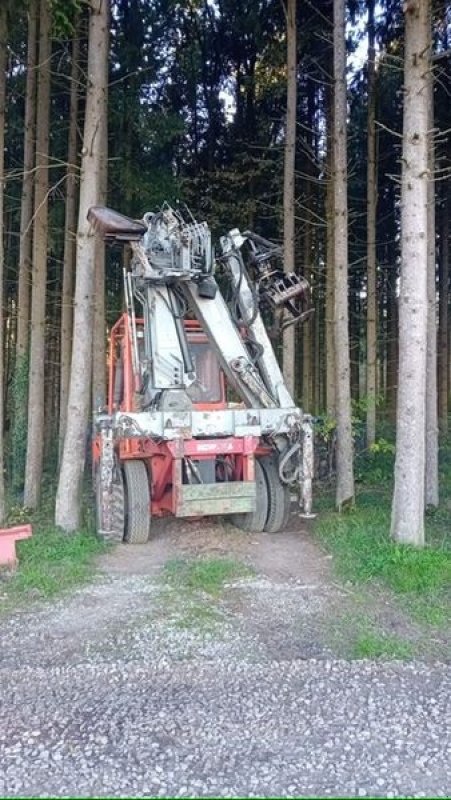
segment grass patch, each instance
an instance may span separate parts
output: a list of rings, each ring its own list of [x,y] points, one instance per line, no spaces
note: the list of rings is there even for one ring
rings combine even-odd
[[[163,577],[168,584],[177,588],[192,591],[201,591],[212,596],[217,596],[221,594],[225,584],[233,580],[251,575],[251,570],[243,563],[235,560],[224,558],[204,558],[197,560],[176,559],[168,560],[164,568]]]
[[[31,538],[17,542],[16,547],[19,562],[17,570],[1,585],[7,600],[47,598],[55,596],[89,580],[95,572],[95,559],[97,555],[107,550],[107,545],[95,536],[84,520],[84,529],[72,535],[64,534],[53,525],[53,503],[50,489],[43,499],[40,509],[33,513],[19,506],[11,507],[8,514],[7,525],[12,525],[29,522],[33,525],[33,534]]]
[[[356,659],[385,659],[408,660],[413,658],[414,653],[413,648],[409,642],[395,637],[382,634],[372,631],[368,631],[358,635],[353,644],[352,653],[352,657]]]
[[[174,621],[174,627],[183,630],[192,630],[198,632],[212,632],[216,629],[217,625],[224,621],[223,615],[213,607],[196,603],[183,609],[182,614]]]
[[[71,535],[65,535],[54,528],[40,529],[35,528],[31,539],[16,543],[19,560],[19,567],[8,583],[8,588],[11,594],[33,597],[52,597],[92,578],[94,570],[94,557],[105,550],[105,545],[90,532],[82,532]]]
[[[365,487],[358,495],[357,507],[344,514],[327,513],[318,520],[315,527],[317,534],[328,550],[334,555],[336,568],[341,578],[355,584],[376,580],[387,586],[395,593],[403,597],[414,616],[421,621],[438,626],[451,620],[451,606],[449,592],[451,585],[451,551],[449,547],[449,533],[444,534],[445,515],[434,515],[426,520],[428,545],[423,549],[397,544],[390,537],[390,499],[386,494],[382,494]]]

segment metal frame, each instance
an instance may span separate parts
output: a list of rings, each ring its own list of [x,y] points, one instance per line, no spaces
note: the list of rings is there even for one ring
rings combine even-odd
[[[295,404],[287,388],[254,297],[240,250],[246,238],[234,230],[221,240],[222,263],[232,283],[241,315],[241,324],[231,314],[212,275],[213,265],[209,228],[203,223],[186,223],[169,207],[155,215],[145,215],[147,230],[142,238],[131,242],[133,253],[131,272],[125,275],[126,311],[114,325],[110,334],[108,408],[96,417],[97,434],[94,443],[94,461],[101,472],[103,517],[108,522],[115,465],[132,458],[145,461],[149,475],[152,514],[186,516],[243,512],[255,510],[255,456],[275,452],[279,454],[281,481],[299,485],[300,504],[308,516],[311,512],[312,421]],[[190,347],[195,338],[209,343],[220,363],[222,395],[218,402],[192,403],[186,391],[196,378]],[[222,465],[224,482],[202,483],[198,467],[204,461]],[[138,327],[144,325],[144,360],[138,357]],[[237,393],[242,402],[226,403],[225,383]],[[143,305],[143,319],[136,319],[135,298]],[[246,342],[250,339],[257,354],[253,358]],[[183,319],[188,309],[195,319]]]

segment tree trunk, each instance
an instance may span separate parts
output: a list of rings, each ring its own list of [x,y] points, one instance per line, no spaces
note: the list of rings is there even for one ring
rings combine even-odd
[[[431,69],[428,74],[427,88],[428,92],[428,167],[427,203],[428,273],[427,281],[428,307],[427,342],[426,383],[426,417],[425,440],[425,500],[426,506],[438,507],[439,503],[438,470],[438,413],[437,390],[437,336],[436,281],[436,242],[435,219],[435,184],[434,180],[435,166],[434,124],[434,97],[433,74]],[[432,44],[429,40],[429,49]]]
[[[0,524],[4,522],[5,511],[4,462],[3,430],[4,426],[4,313],[4,293],[3,289],[4,283],[4,196],[5,184],[4,157],[6,110],[6,78],[7,56],[7,9],[4,5],[0,10]]]
[[[302,325],[302,347],[303,351],[302,366],[302,399],[303,409],[311,413],[313,412],[313,356],[314,350],[313,319],[311,318]],[[309,211],[312,193],[310,176],[307,174],[307,181],[305,199],[305,217],[303,251],[303,265],[304,275],[310,283],[312,282],[311,261],[311,235],[312,231]],[[317,294],[315,293],[312,286],[312,296]]]
[[[43,460],[44,397],[45,345],[45,319],[47,263],[48,219],[48,167],[50,98],[51,18],[48,0],[40,0],[40,30],[37,108],[35,191],[34,208],[33,263],[30,363],[29,372],[28,421],[28,435],[25,482],[24,503],[28,508],[36,508],[39,502]]]
[[[95,270],[95,292],[93,348],[92,383],[92,401],[93,409],[97,410],[104,407],[106,400],[106,331],[105,308],[105,244],[101,238],[97,236],[96,241]],[[108,100],[106,91],[104,96],[105,106],[102,116],[100,183],[100,204],[106,204],[107,200],[108,165]],[[105,78],[105,85],[108,86],[108,74]]]
[[[395,265],[391,265],[389,272],[394,274],[389,274],[387,282],[387,311],[386,334],[386,400],[388,419],[394,424],[396,420],[397,393],[398,383],[399,345],[398,336],[398,304],[396,294],[396,270]],[[379,392],[383,392],[384,385],[382,382]],[[381,362],[384,360],[381,355]]]
[[[77,25],[73,39],[72,50],[68,150],[68,165],[66,181],[66,194],[63,279],[62,292],[61,326],[60,367],[60,403],[59,426],[59,453],[61,458],[66,426],[72,340],[73,306],[73,297],[76,243],[77,207],[77,162],[79,83],[79,29]]]
[[[350,364],[351,386],[351,399],[358,402],[360,395],[360,339],[361,335],[360,324],[360,310],[359,283],[352,285],[350,289],[351,295],[349,304],[351,316],[349,325],[350,333]]]
[[[404,3],[405,25],[405,48],[401,215],[401,276],[399,310],[399,376],[397,414],[397,443],[391,531],[395,541],[420,546],[424,545],[424,495],[425,441],[426,364],[428,303],[427,280],[428,246],[427,240],[428,160],[428,73],[430,68],[429,35],[429,3],[422,0],[412,0]]]
[[[307,412],[312,412],[312,365],[311,361],[312,351],[312,319],[308,319],[302,326],[302,346],[303,350],[302,357],[302,407]]]
[[[32,243],[33,237],[33,199],[36,125],[36,106],[38,30],[38,14],[39,4],[38,0],[30,0],[29,7],[24,133],[23,176],[21,198],[17,307],[17,323],[15,357],[15,366],[13,376],[13,406],[12,451],[12,488],[16,493],[23,490],[27,441],[28,358]]]
[[[24,135],[24,170],[22,186],[21,202],[18,291],[17,334],[16,355],[18,359],[27,355],[29,330],[32,241],[33,189],[34,180],[33,171],[35,160],[36,99],[37,72],[36,68],[38,37],[38,0],[30,0],[29,9],[25,108]]]
[[[366,419],[367,441],[368,446],[374,444],[376,436],[377,349],[376,244],[377,171],[376,166],[376,135],[375,120],[376,92],[374,12],[375,0],[369,0],[368,5],[368,108],[367,173],[367,373],[366,377],[367,411]]]
[[[295,165],[296,131],[297,63],[296,22],[296,0],[287,0],[287,102],[284,173],[284,266],[286,272],[294,272],[295,268]],[[289,391],[294,397],[295,381],[295,333],[294,326],[290,326],[283,334],[283,374]]]
[[[351,418],[349,331],[348,326],[348,246],[347,163],[347,105],[345,15],[345,0],[334,0],[334,106],[335,110],[334,123],[334,252],[335,268],[334,272],[335,306],[335,353],[336,375],[337,465],[336,504],[339,510],[345,504],[354,502],[353,448]]]
[[[67,424],[56,502],[55,520],[57,525],[68,531],[74,531],[78,528],[80,519],[81,491],[86,452],[89,416],[92,364],[93,298],[95,275],[95,236],[86,218],[89,207],[98,203],[101,189],[101,139],[102,117],[106,106],[105,102],[108,49],[109,4],[104,0],[92,0],[90,11],[88,57],[88,80],[81,168],[80,201],[77,238],[77,266],[74,311],[74,326]]]
[[[448,434],[448,315],[449,293],[449,213],[448,192],[446,187],[442,209],[440,247],[440,272],[439,335],[438,357],[439,377],[439,389],[438,393],[440,429],[443,435]]]
[[[326,214],[326,291],[325,314],[326,340],[326,408],[328,416],[335,417],[335,338],[334,267],[334,187],[333,176],[334,172],[333,161],[333,104],[331,100],[328,105],[328,128],[327,181],[325,206]]]

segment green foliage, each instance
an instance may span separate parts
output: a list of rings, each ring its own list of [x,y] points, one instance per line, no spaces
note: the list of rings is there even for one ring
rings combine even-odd
[[[76,20],[81,10],[82,4],[82,0],[50,0],[50,5],[52,16],[52,34],[54,38],[59,39],[69,38],[74,34],[75,28]]]
[[[212,558],[203,558],[199,560],[172,559],[166,563],[163,575],[166,582],[174,587],[191,591],[201,591],[213,596],[219,595],[227,582],[251,575],[251,570],[244,564],[235,560],[223,558],[216,559]]]
[[[316,435],[322,439],[325,443],[329,443],[332,441],[336,428],[336,422],[335,418],[327,414],[316,418],[314,426],[314,430]]]
[[[376,441],[369,447],[369,453],[374,454],[394,455],[396,450],[395,445],[383,438],[381,438]]]
[[[390,442],[382,438],[379,439],[365,451],[357,456],[355,462],[355,475],[357,481],[373,485],[388,484],[392,481],[394,465],[395,446]]]
[[[352,400],[352,408],[353,416],[363,420],[367,413],[369,405],[369,399],[367,394],[365,396]],[[378,394],[375,398],[375,404],[376,408],[380,408],[384,402],[384,394]]]

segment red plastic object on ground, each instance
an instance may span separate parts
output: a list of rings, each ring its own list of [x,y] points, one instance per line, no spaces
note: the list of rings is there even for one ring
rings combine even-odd
[[[5,565],[14,566],[17,562],[17,558],[15,546],[16,541],[28,538],[32,536],[32,527],[30,523],[10,528],[0,529],[0,565]]]

